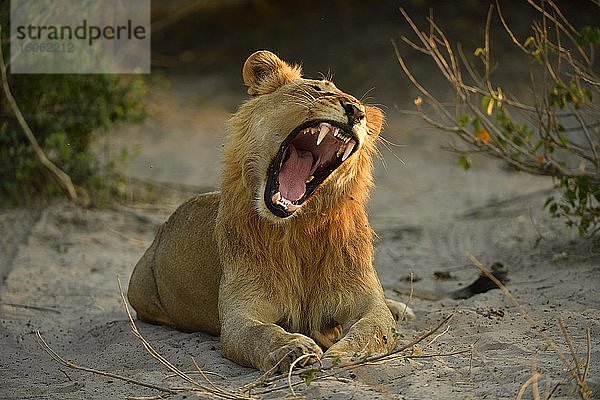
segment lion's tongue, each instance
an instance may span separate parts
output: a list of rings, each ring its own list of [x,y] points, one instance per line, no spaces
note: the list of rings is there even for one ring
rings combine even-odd
[[[288,200],[293,201],[299,200],[305,194],[306,188],[306,182],[310,174],[313,162],[313,157],[310,151],[297,150],[291,143],[289,149],[290,154],[288,159],[281,167],[279,175],[279,190],[282,196]]]

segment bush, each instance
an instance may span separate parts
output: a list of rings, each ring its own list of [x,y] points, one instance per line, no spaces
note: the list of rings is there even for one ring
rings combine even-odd
[[[530,35],[519,40],[509,26],[503,15],[498,2],[489,8],[485,29],[484,45],[474,50],[473,54],[481,68],[476,67],[459,46],[452,46],[442,31],[431,18],[428,29],[422,32],[404,11],[403,14],[418,38],[417,44],[405,38],[406,43],[432,58],[453,90],[456,100],[453,104],[442,103],[417,81],[397,48],[397,56],[403,70],[422,95],[415,100],[417,113],[434,126],[450,132],[460,138],[463,146],[454,148],[459,154],[459,163],[467,170],[470,166],[469,154],[473,152],[482,153],[503,160],[515,169],[534,174],[552,177],[560,194],[547,199],[544,206],[552,216],[564,219],[567,225],[577,227],[580,235],[600,232],[600,107],[597,101],[600,90],[600,80],[594,71],[594,52],[600,43],[600,27],[585,26],[579,29],[575,28],[551,0],[538,3],[532,0],[528,3],[538,12],[539,20],[533,22]],[[531,77],[529,89],[535,96],[528,102],[496,83],[493,78],[493,71],[502,67],[501,62],[493,64],[491,60],[490,26],[494,12],[498,15],[500,23],[516,48],[522,53],[531,69],[523,68],[523,83]]]
[[[75,185],[89,192],[110,195],[116,193],[121,177],[116,173],[112,162],[102,163],[92,151],[91,147],[94,140],[120,122],[141,122],[145,116],[145,109],[142,100],[146,91],[144,80],[138,76],[96,75],[9,75],[9,84],[20,109],[48,158],[70,176]],[[0,90],[0,198],[13,203],[19,203],[33,196],[53,196],[61,192],[55,181],[51,179],[38,159],[11,111],[6,100]],[[3,8],[0,12],[0,26],[7,27],[7,10]],[[1,41],[5,58],[8,53],[8,40]],[[6,37],[6,28],[2,35]]]

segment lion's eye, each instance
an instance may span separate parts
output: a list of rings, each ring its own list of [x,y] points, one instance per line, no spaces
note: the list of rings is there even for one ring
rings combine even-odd
[[[323,90],[318,86],[316,85],[311,85],[311,89],[312,88],[315,90],[320,92],[321,91]]]

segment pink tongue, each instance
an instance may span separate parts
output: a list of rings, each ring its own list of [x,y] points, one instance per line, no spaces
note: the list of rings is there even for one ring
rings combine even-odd
[[[299,200],[305,193],[306,189],[306,181],[308,178],[311,171],[313,161],[313,157],[311,151],[296,150],[294,146],[291,143],[289,147],[290,155],[288,159],[282,166],[279,175],[279,190],[282,196],[288,200],[293,201]]]

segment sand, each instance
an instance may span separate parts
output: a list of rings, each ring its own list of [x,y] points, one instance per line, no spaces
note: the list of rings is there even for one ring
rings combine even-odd
[[[382,148],[383,161],[376,162],[376,186],[369,209],[371,221],[378,234],[375,263],[388,296],[408,302],[409,274],[414,273],[414,297],[409,301],[418,319],[398,324],[403,345],[434,328],[446,317],[454,315],[438,332],[388,362],[354,367],[334,374],[338,378],[316,379],[307,387],[303,382],[293,387],[298,395],[310,399],[516,399],[521,386],[538,370],[540,374],[538,385],[542,398],[557,386],[552,399],[579,398],[559,357],[499,289],[462,300],[425,300],[431,292],[440,295],[465,286],[476,279],[479,272],[467,256],[469,252],[487,265],[500,261],[509,271],[509,289],[540,327],[570,359],[567,346],[556,319],[561,315],[581,364],[586,360],[586,328],[591,331],[591,359],[586,380],[596,399],[600,397],[600,278],[600,246],[598,241],[579,239],[559,221],[553,220],[540,208],[553,187],[549,180],[511,171],[495,161],[475,158],[473,170],[466,172],[458,167],[454,155],[440,150],[447,138],[416,121],[391,113],[385,137],[403,147],[393,147],[393,153]],[[121,128],[110,135],[110,146],[137,149],[137,154],[124,170],[132,178],[162,182],[150,196],[131,190],[126,204],[83,211],[61,200],[42,208],[0,209],[0,266],[4,279],[0,295],[0,399],[103,399],[157,396],[159,391],[105,376],[68,368],[54,361],[38,344],[36,331],[63,357],[80,365],[163,387],[179,388],[190,386],[149,356],[132,332],[120,297],[118,279],[126,286],[133,266],[149,244],[159,224],[194,190],[212,189],[218,185],[219,154],[224,122],[232,108],[190,102],[185,96],[164,90],[153,93],[150,119],[142,126]],[[192,356],[203,370],[220,375],[207,375],[217,387],[235,390],[262,377],[258,371],[236,365],[222,356],[218,338],[202,333],[189,334],[140,322],[136,323],[142,335],[163,356],[183,371],[195,371]],[[291,395],[285,379],[272,386],[255,388],[252,393],[259,398],[280,398]],[[169,398],[209,398],[206,394],[184,392]],[[450,274],[447,280],[436,279],[440,272]],[[523,398],[534,398],[529,388]],[[201,376],[191,376],[208,386]]]

